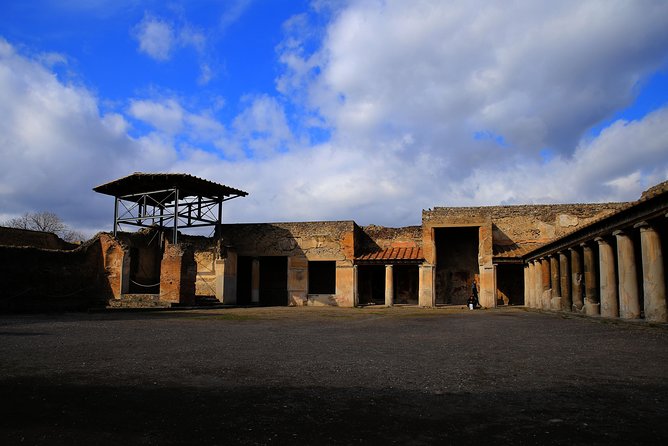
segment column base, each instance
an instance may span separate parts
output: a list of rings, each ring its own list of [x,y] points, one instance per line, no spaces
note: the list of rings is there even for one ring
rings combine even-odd
[[[599,316],[600,314],[600,303],[597,303],[585,302],[584,308],[585,310],[585,314],[589,316]]]
[[[555,296],[551,298],[550,309],[557,311],[559,311],[562,309],[561,306],[562,297],[560,296]]]

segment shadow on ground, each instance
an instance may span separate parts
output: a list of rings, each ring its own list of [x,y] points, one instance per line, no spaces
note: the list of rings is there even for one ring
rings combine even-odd
[[[18,444],[71,445],[76,444],[320,444],[460,444],[483,441],[488,444],[664,444],[668,439],[666,399],[668,387],[632,386],[614,387],[602,386],[550,389],[543,391],[507,393],[456,393],[434,394],[392,389],[309,387],[274,387],[230,386],[210,388],[196,387],[139,387],[80,385],[32,377],[0,380],[0,437],[3,445]]]

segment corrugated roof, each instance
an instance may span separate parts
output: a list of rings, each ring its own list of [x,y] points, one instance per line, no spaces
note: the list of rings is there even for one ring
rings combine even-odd
[[[402,247],[398,248],[388,248],[378,251],[363,254],[355,258],[358,261],[374,262],[393,261],[417,261],[424,260],[424,257],[422,248],[414,247]]]
[[[94,187],[94,191],[116,197],[121,197],[133,194],[138,194],[178,188],[180,196],[200,196],[212,198],[221,198],[231,196],[247,196],[247,192],[187,174],[173,173],[150,173],[136,172],[125,177]]]

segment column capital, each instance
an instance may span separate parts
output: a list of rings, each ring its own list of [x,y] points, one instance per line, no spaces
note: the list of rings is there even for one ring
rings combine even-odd
[[[583,242],[578,245],[584,249],[591,249],[591,245],[590,247],[589,242]]]
[[[611,234],[614,236],[625,236],[629,235],[623,230],[619,229],[617,230],[616,230]]]
[[[569,247],[568,250],[569,251],[573,252],[576,251],[577,248],[573,246],[574,247]]]
[[[638,223],[637,223],[632,227],[636,228],[640,228],[642,231],[642,229],[650,227],[650,225],[646,222],[648,221],[642,221]]]

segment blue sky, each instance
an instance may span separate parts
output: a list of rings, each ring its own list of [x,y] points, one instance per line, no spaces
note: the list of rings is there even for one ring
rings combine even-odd
[[[518,1],[510,3],[429,0],[343,1],[231,0],[227,1],[39,0],[30,2],[5,0],[0,18],[0,176],[0,221],[30,211],[50,210],[59,214],[72,226],[90,232],[110,228],[112,201],[91,191],[93,186],[135,172],[185,172],[249,191],[250,196],[227,203],[226,222],[343,219],[393,226],[420,223],[420,209],[441,206],[634,200],[646,188],[668,177],[668,2],[657,0]]]

